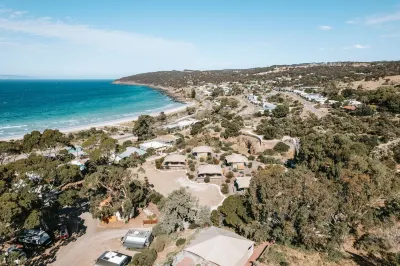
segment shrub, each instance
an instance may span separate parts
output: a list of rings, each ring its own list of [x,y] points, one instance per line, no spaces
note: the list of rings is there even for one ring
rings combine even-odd
[[[159,158],[161,159],[157,159],[155,162],[156,169],[163,169],[163,164],[162,166],[164,159],[165,158]]]
[[[200,158],[200,162],[204,162],[206,160],[204,158]]]
[[[226,176],[229,180],[230,179],[234,177],[234,173],[230,171],[226,174]]]
[[[149,201],[155,204],[158,204],[164,196],[158,192],[154,191],[150,194],[149,199]]]
[[[277,152],[287,152],[290,148],[290,146],[282,142],[278,142],[274,147],[273,150]]]
[[[265,155],[269,156],[273,156],[277,153],[272,149],[267,149],[262,153]]]
[[[205,184],[206,183],[209,183],[210,181],[210,177],[206,176],[204,179]]]
[[[157,258],[157,254],[156,250],[152,249],[146,249],[139,253],[135,254],[132,260],[131,265],[140,266],[152,266]]]
[[[187,173],[187,175],[190,180],[194,179],[194,175],[192,174]]]
[[[252,162],[249,162],[248,164],[248,168],[252,168]]]
[[[201,226],[199,226],[199,225],[195,223],[191,223],[188,228],[191,229],[195,229]]]
[[[194,172],[195,170],[195,165],[193,164],[192,163],[189,167],[190,171]]]
[[[221,192],[224,194],[228,194],[229,190],[228,189],[228,185],[226,184],[222,184],[221,188]]]
[[[247,158],[251,161],[253,161],[255,158],[255,156],[253,155],[251,155]]]
[[[228,178],[224,181],[227,183],[230,183],[231,180]]]
[[[152,233],[155,237],[165,234],[164,229],[163,231],[162,227],[158,224],[154,226],[152,230]]]
[[[152,248],[159,253],[163,251],[169,240],[168,236],[166,235],[158,235],[152,244],[151,247]]]
[[[179,238],[176,242],[176,246],[181,246],[185,244],[186,243],[186,239],[182,238]]]

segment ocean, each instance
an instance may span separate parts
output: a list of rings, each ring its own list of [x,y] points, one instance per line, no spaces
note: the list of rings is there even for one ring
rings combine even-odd
[[[112,84],[112,80],[0,80],[0,139],[19,137],[34,130],[42,131],[47,128],[65,130],[94,126],[119,121],[125,121],[132,119],[141,114],[159,112],[184,106],[183,104],[175,101],[158,91],[145,86],[121,85]]]

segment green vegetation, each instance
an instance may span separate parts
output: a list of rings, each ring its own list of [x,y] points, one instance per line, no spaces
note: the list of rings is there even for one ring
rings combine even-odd
[[[152,266],[157,258],[157,252],[153,249],[145,249],[139,253],[135,254],[133,258],[132,257],[132,262],[128,265],[137,266]]]
[[[274,147],[273,150],[280,153],[289,151],[290,147],[290,146],[282,142],[278,142]]]
[[[185,244],[186,243],[186,239],[182,238],[179,238],[176,242],[176,246],[181,246]]]
[[[155,133],[154,126],[154,122],[155,122],[153,117],[148,115],[141,115],[135,123],[132,133],[137,136],[139,141],[141,141],[149,139],[156,136]]]

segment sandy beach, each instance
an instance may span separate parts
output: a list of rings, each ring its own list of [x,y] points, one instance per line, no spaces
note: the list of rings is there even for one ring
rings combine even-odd
[[[59,129],[61,132],[66,133],[73,133],[89,129],[94,127],[97,128],[103,128],[107,126],[118,126],[121,124],[134,121],[135,120],[137,120],[140,115],[145,115],[158,116],[162,111],[159,111],[161,112],[144,113],[132,117],[99,123],[84,125],[84,126],[65,128],[51,128],[54,129]],[[195,103],[193,102],[186,102],[184,105],[179,107],[163,110],[166,115],[171,114],[178,113],[185,110],[188,107],[195,105]],[[17,140],[22,139],[24,135],[15,135],[17,136],[7,137],[3,137],[5,138],[0,137],[0,141],[4,141]]]

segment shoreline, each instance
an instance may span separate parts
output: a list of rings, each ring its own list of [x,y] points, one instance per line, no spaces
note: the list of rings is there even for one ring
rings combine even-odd
[[[182,94],[175,92],[176,88],[170,87],[164,87],[151,84],[147,84],[134,82],[116,80],[112,82],[112,84],[121,85],[141,86],[145,86],[158,91],[163,94],[171,98],[173,101],[178,102],[183,104],[187,104],[188,102],[186,98],[181,95]]]
[[[160,112],[164,112],[167,115],[178,113],[184,111],[188,107],[194,106],[197,103],[193,102],[179,102],[184,104],[183,106],[162,110],[156,112],[148,113],[144,112],[135,116],[116,120],[98,123],[79,126],[75,127],[67,128],[58,128],[59,131],[65,134],[72,133],[76,133],[83,130],[87,130],[94,127],[97,128],[102,128],[110,126],[122,126],[119,124],[130,122],[137,120],[140,115],[158,116]],[[25,135],[17,135],[10,137],[0,137],[0,141],[5,141],[18,140],[22,139]],[[56,127],[51,129],[57,129]],[[31,132],[27,132],[27,134]]]

